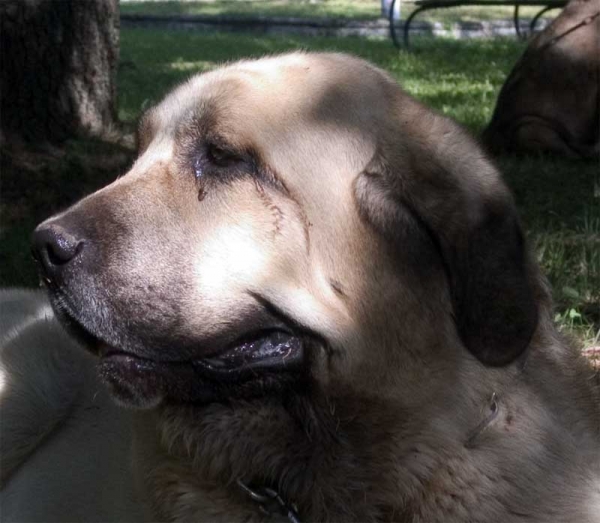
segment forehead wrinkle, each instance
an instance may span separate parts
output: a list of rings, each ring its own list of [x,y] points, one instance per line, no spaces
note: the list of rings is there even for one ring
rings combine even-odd
[[[157,108],[163,122],[174,125],[176,130],[180,127],[182,121],[190,122],[184,124],[185,131],[197,135],[201,132],[211,131],[239,149],[249,148],[242,137],[255,134],[252,129],[258,124],[254,114],[258,109],[263,120],[273,123],[277,120],[271,105],[274,101],[272,96],[264,97],[264,88],[269,86],[269,92],[283,88],[281,79],[287,76],[289,67],[282,67],[276,62],[269,62],[267,67],[255,61],[247,61],[194,76],[171,93]],[[219,115],[213,118],[216,128],[202,123],[208,106]],[[191,112],[194,116],[188,117]]]
[[[194,107],[189,113],[181,117],[176,130],[176,139],[183,142],[188,136],[199,137],[206,135],[214,126],[219,117],[219,114],[211,100],[204,100],[200,100],[198,106]]]
[[[216,104],[214,99],[205,100],[178,124],[175,134],[175,141],[180,154],[187,158],[197,151],[200,144],[210,142],[223,147],[232,148],[240,152],[246,152],[247,145],[239,140],[235,132],[227,123],[226,110]]]
[[[211,133],[215,135],[230,136],[231,141],[235,139],[236,133],[228,123],[236,121],[235,107],[241,93],[248,89],[248,84],[236,76],[224,75],[219,71],[212,71],[193,78],[178,88],[159,105],[157,110],[173,125],[176,136],[181,139],[186,134],[198,135]]]

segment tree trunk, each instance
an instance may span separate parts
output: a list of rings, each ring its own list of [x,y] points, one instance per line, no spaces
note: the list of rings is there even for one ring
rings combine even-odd
[[[0,6],[0,139],[36,144],[45,143],[56,144],[75,136],[100,136],[113,128],[117,121],[116,106],[116,72],[119,48],[119,15],[118,0],[2,0]]]

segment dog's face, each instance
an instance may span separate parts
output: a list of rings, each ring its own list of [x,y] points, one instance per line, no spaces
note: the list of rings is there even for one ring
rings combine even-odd
[[[55,307],[67,324],[101,356],[100,371],[121,403],[148,408],[165,402],[205,404],[230,398],[257,398],[312,386],[388,396],[423,390],[423,378],[475,354],[484,364],[501,365],[523,352],[534,329],[536,315],[520,233],[511,201],[497,174],[466,135],[452,123],[432,113],[404,94],[384,73],[359,60],[338,55],[290,55],[237,64],[193,78],[145,115],[140,126],[139,159],[125,176],[37,227],[33,246]]]

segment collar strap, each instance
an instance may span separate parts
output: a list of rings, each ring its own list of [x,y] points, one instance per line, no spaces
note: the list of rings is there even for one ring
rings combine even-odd
[[[500,409],[498,396],[495,391],[491,396],[488,405],[489,411],[483,420],[470,432],[467,440],[464,446],[469,449],[474,448],[476,445],[478,437],[489,427],[498,415]]]
[[[240,480],[236,482],[251,500],[259,504],[259,507],[262,512],[270,516],[277,514],[286,517],[290,523],[301,523],[296,507],[290,504],[286,503],[284,499],[274,490],[268,487],[251,488]]]

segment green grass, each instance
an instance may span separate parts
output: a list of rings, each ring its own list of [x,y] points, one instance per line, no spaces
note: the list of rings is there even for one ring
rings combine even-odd
[[[206,0],[185,0],[181,1],[167,0],[121,0],[120,7],[122,14],[181,15],[206,15],[269,16],[315,18],[325,17],[370,20],[381,18],[381,2],[377,0]],[[419,15],[418,19],[431,22],[440,22],[446,26],[459,21],[471,21],[501,19],[511,19],[513,15],[513,7],[491,6],[463,6],[465,7],[431,10]],[[407,18],[416,7],[411,1],[403,1],[401,5],[401,14],[403,19]],[[535,7],[522,7],[519,12],[523,18],[532,18],[540,9]],[[543,18],[555,16],[558,11],[547,13]]]
[[[562,329],[574,333],[584,345],[599,344],[600,332],[600,202],[598,196],[594,197],[594,181],[598,175],[598,163],[575,163],[554,158],[516,158],[504,157],[498,162],[515,196],[525,228],[532,243],[543,271],[551,283],[557,307],[555,318]]]
[[[208,34],[138,29],[122,31],[121,67],[119,76],[120,116],[126,121],[136,117],[142,108],[159,100],[165,92],[194,73],[205,71],[225,62],[251,56],[259,56],[296,49],[341,51],[359,55],[390,71],[412,94],[434,107],[455,118],[475,132],[482,128],[490,117],[498,90],[508,72],[524,48],[524,44],[513,39],[458,41],[444,39],[414,38],[414,52],[396,51],[387,40],[372,40],[360,38],[311,38],[295,36],[281,37],[270,37],[233,34]]]
[[[247,16],[256,15],[311,18],[324,17],[335,17],[359,19],[375,19],[379,17],[380,5],[376,0],[325,0],[314,2],[306,0],[239,0],[177,1],[121,1],[120,5],[121,13],[165,15],[169,14],[184,15],[234,15]]]
[[[476,134],[483,128],[491,115],[497,94],[508,72],[524,48],[524,44],[513,39],[459,41],[440,39],[415,39],[413,53],[395,50],[388,41],[351,38],[264,37],[236,34],[207,34],[188,32],[122,30],[121,39],[121,64],[118,77],[120,118],[132,124],[144,108],[157,102],[168,90],[194,73],[207,70],[227,61],[296,49],[344,51],[361,56],[388,70],[416,97],[438,110],[456,119]],[[599,172],[596,164],[541,157],[518,158],[505,156],[497,161],[515,195],[528,236],[535,247],[541,264],[554,289],[557,306],[557,320],[564,329],[575,333],[584,344],[596,343],[600,330],[600,201],[594,195],[594,180]],[[2,167],[2,250],[0,254],[0,283],[33,285],[36,281],[33,265],[29,258],[28,238],[35,223],[126,171],[130,159],[123,149],[91,141],[78,141],[61,158],[48,160],[30,172],[4,157]]]

